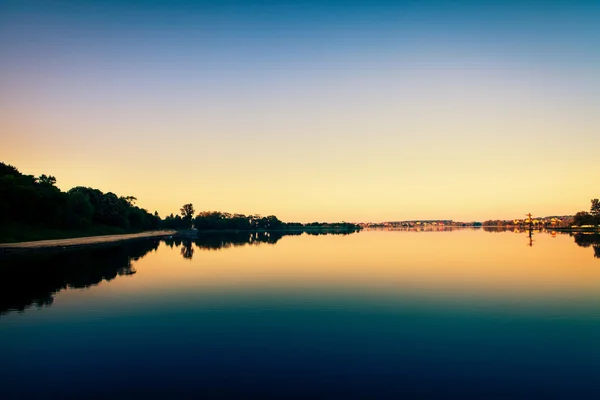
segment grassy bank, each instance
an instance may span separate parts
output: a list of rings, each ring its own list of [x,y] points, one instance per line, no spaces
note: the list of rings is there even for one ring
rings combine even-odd
[[[67,229],[57,229],[19,224],[17,225],[0,226],[0,243],[13,243],[30,241],[73,238],[103,235],[111,235],[131,233],[136,233],[141,231],[127,231],[121,228],[106,226],[93,226],[83,230]]]

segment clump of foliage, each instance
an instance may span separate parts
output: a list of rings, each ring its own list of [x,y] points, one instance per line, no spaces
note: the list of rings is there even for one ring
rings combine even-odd
[[[582,211],[577,213],[574,217],[574,224],[579,226],[590,225],[600,225],[600,199],[591,199],[591,206],[589,212]]]
[[[285,224],[273,215],[265,217],[258,215],[231,214],[226,212],[212,211],[206,211],[198,214],[194,220],[195,227],[198,229],[219,230],[225,229],[240,230],[275,230],[283,228]]]
[[[23,240],[25,227],[41,232],[51,230],[69,230],[81,233],[89,232],[99,232],[98,227],[106,227],[108,232],[119,232],[138,231],[159,228],[160,220],[157,214],[151,214],[146,210],[136,206],[134,196],[120,197],[113,193],[104,193],[100,190],[87,187],[76,187],[64,193],[56,185],[56,177],[44,175],[37,177],[20,173],[17,168],[0,162],[0,241]]]

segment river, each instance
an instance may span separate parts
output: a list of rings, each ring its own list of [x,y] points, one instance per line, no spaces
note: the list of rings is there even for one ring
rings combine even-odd
[[[596,397],[600,392],[600,240],[598,235],[577,235],[546,232],[499,232],[480,229],[435,229],[423,230],[367,230],[350,234],[218,233],[203,234],[196,241],[151,239],[77,250],[0,258],[0,370],[3,393],[12,397],[81,398],[172,397],[237,398],[386,398],[411,397],[532,398]]]

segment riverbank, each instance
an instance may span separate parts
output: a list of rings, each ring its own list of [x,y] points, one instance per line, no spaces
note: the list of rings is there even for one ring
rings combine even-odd
[[[113,235],[118,235],[138,233],[147,231],[150,229],[133,229],[127,230],[120,227],[101,225],[94,225],[80,229],[68,229],[45,227],[28,224],[22,224],[10,223],[0,225],[0,244],[16,243],[49,240],[70,239],[74,238]]]
[[[600,233],[600,227],[541,227],[543,228],[536,227],[530,228],[534,231],[552,231],[572,233],[586,233],[584,232]],[[529,227],[513,226],[493,226],[485,225],[481,227],[485,230],[491,230],[489,229],[498,230],[504,230],[508,231],[517,229],[521,231],[526,231],[530,230],[530,229]]]
[[[176,234],[176,230],[159,230],[128,234],[92,236],[63,239],[57,239],[0,244],[0,253],[4,254],[29,251],[46,250],[54,250],[87,246],[125,241],[130,240],[167,236]]]
[[[271,230],[262,229],[252,230],[160,230],[126,234],[121,234],[89,236],[58,239],[18,242],[19,243],[0,243],[0,255],[35,251],[71,249],[80,247],[114,243],[128,240],[143,239],[154,237],[176,236],[182,239],[186,238],[191,239],[197,238],[203,235],[218,234],[227,234],[244,232],[261,233],[267,232],[288,234],[295,233],[302,233],[315,234],[335,232],[336,233],[348,233],[360,231],[360,229],[329,228],[319,227],[307,227],[305,228],[295,228]]]

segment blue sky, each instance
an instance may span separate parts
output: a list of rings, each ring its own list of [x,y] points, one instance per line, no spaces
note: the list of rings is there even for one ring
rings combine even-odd
[[[274,213],[287,220],[335,219],[358,220],[509,217],[525,208],[536,208],[541,213],[573,213],[585,207],[593,193],[590,170],[597,166],[600,90],[600,2],[372,1],[210,1],[0,1],[0,158],[32,174],[53,173],[64,188],[82,184],[140,198],[141,205],[164,214],[178,210],[180,203],[192,201],[200,208],[252,213]],[[186,174],[191,168],[202,176],[191,186]],[[439,191],[445,193],[446,205],[434,201]],[[519,183],[526,169],[532,184]],[[527,190],[535,194],[524,201],[519,194]],[[555,165],[557,155],[563,164],[559,169]],[[379,198],[366,193],[386,193]]]

